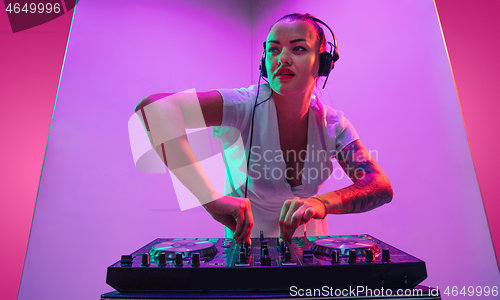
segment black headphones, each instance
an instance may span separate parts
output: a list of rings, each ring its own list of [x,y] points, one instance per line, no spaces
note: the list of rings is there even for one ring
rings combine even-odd
[[[333,45],[331,42],[327,42],[330,46],[330,51],[329,53],[325,51],[320,54],[320,62],[319,67],[318,76],[324,76],[328,77],[331,71],[334,67],[334,63],[339,59],[339,55],[337,51],[337,45],[334,33],[333,32],[328,25],[319,19],[312,17],[308,18],[316,23],[319,23],[323,25],[331,32],[333,39]],[[267,78],[267,70],[265,64],[266,41],[263,44],[264,50],[259,68],[261,72],[261,77]],[[326,79],[325,84],[326,86]]]

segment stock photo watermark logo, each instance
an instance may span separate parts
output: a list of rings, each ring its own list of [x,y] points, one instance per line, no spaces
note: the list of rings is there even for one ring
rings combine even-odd
[[[344,160],[348,159],[355,162],[360,163],[366,162],[372,160],[378,161],[378,151],[374,150],[370,150],[367,154],[361,151],[347,150],[340,152],[333,150],[329,151],[322,149],[315,149],[314,143],[311,145],[307,144],[305,150],[296,151],[294,150],[288,150],[284,153],[280,150],[264,150],[259,146],[253,146],[251,152],[249,172],[248,173],[249,177],[255,180],[281,180],[286,179],[301,178],[303,183],[310,183],[318,180],[322,182],[332,178],[338,180],[342,179],[346,176],[353,178],[360,179],[366,171],[362,167],[354,168],[347,166],[344,168],[338,166],[334,167],[331,161],[332,158],[337,158],[341,154]],[[288,161],[296,162],[294,164],[286,163]],[[282,167],[285,163],[287,167]],[[301,169],[300,165],[304,166]]]
[[[203,178],[199,176],[200,172],[204,173],[216,191],[224,191],[226,175],[238,182],[237,188],[244,184],[244,177],[246,173],[246,154],[240,132],[233,132],[234,140],[222,150],[222,145],[220,141],[212,136],[210,128],[206,127],[195,89],[191,89],[180,93],[173,94],[149,103],[142,102],[136,109],[136,113],[129,119],[128,125],[132,154],[136,168],[142,172],[151,173],[164,173],[169,172],[179,206],[182,211],[203,205],[213,200],[204,188],[207,184]],[[237,170],[225,168],[225,160],[234,160],[240,157],[244,158]],[[190,160],[191,154],[180,148],[186,146],[186,141],[190,145],[195,161]],[[182,101],[186,110],[175,109],[177,101]],[[189,129],[184,126],[186,121],[199,128]],[[213,130],[219,132],[229,129],[221,127]]]
[[[226,194],[236,191],[241,195],[248,177],[250,187],[251,181],[266,180],[284,181],[294,178],[301,178],[303,184],[314,182],[321,184],[331,178],[338,180],[347,176],[353,180],[360,179],[365,173],[362,167],[350,169],[345,163],[343,169],[340,165],[333,166],[332,160],[340,156],[344,159],[361,163],[371,160],[379,161],[377,150],[368,151],[368,154],[351,150],[345,150],[340,153],[336,151],[328,151],[307,145],[306,149],[298,151],[291,150],[285,151],[264,149],[260,146],[252,146],[248,172],[247,167],[248,154],[240,131],[235,128],[222,126],[207,128],[195,89],[191,89],[180,93],[172,94],[154,99],[147,97],[140,102],[136,108],[136,113],[129,119],[128,126],[132,154],[137,170],[148,173],[169,173],[181,211],[204,205],[214,200],[206,187],[212,185],[215,191],[222,191]],[[223,142],[217,137],[224,135]]]

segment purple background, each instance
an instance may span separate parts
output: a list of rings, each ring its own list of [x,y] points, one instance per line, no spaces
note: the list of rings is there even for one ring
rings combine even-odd
[[[344,111],[359,133],[366,147],[379,153],[379,162],[393,184],[395,197],[392,203],[372,212],[358,215],[329,216],[331,234],[369,233],[427,262],[429,277],[423,284],[434,286],[498,285],[499,277],[458,101],[433,2],[369,1],[308,1],[280,2],[188,1],[180,2],[87,1],[78,3],[52,126],[20,291],[19,299],[50,299],[63,295],[78,299],[93,299],[112,289],[105,284],[106,267],[157,237],[205,237],[222,236],[222,227],[200,208],[180,213],[168,174],[142,174],[134,168],[128,139],[127,122],[134,106],[143,96],[158,92],[176,92],[195,87],[199,91],[215,88],[248,86],[257,82],[259,60],[268,28],[276,19],[289,12],[308,12],[329,23],[338,38],[340,58],[323,94],[324,103]],[[346,180],[325,184],[323,191],[349,184]],[[460,251],[453,250],[460,242]]]

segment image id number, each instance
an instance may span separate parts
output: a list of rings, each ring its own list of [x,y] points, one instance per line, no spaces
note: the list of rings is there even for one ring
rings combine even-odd
[[[50,3],[30,3],[26,3],[21,7],[21,3],[9,3],[6,8],[7,13],[56,13],[60,13],[61,9],[61,4],[59,3],[52,4]]]
[[[498,286],[494,286],[490,288],[489,286],[472,286],[464,287],[460,288],[456,286],[452,286],[450,289],[450,286],[447,286],[443,293],[444,294],[448,296],[456,296],[460,295],[465,296],[497,296],[498,294]]]

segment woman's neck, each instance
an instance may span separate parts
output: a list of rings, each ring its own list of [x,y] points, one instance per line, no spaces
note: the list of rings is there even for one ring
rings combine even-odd
[[[290,96],[286,96],[273,92],[273,99],[275,103],[278,117],[281,120],[291,125],[299,125],[300,121],[306,121],[310,104],[311,96],[313,91],[307,91],[306,93],[298,95]]]

